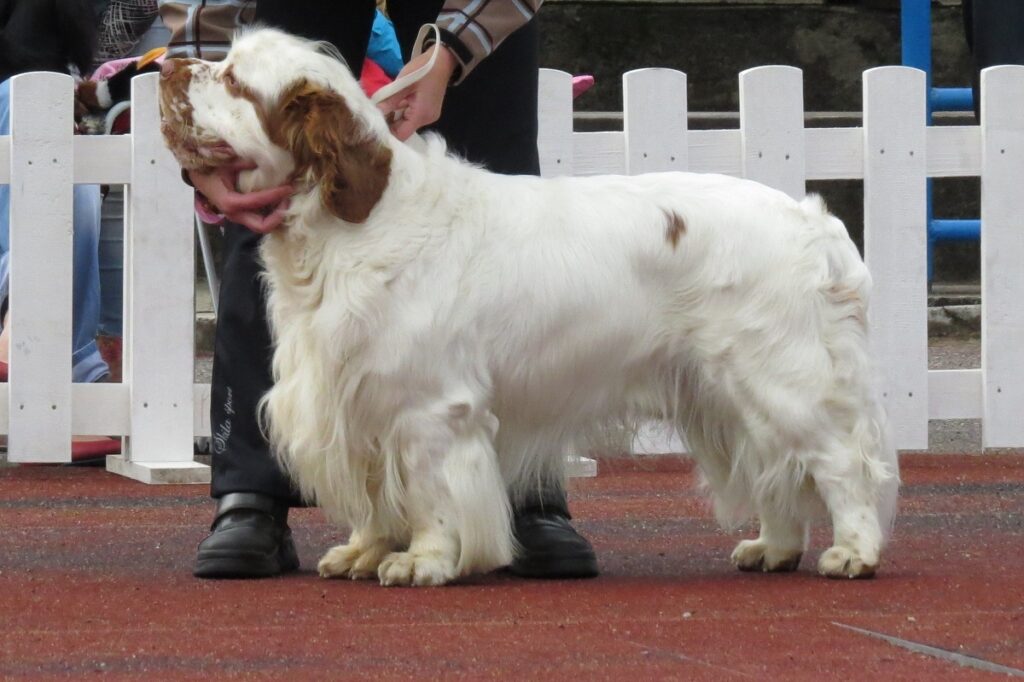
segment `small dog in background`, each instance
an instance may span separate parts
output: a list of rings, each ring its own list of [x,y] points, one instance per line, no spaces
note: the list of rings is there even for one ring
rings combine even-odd
[[[817,562],[824,576],[856,578],[874,575],[895,511],[899,477],[896,454],[887,441],[884,413],[872,389],[866,328],[870,276],[844,226],[814,197],[800,202],[755,182],[730,177],[685,173],[550,179],[495,175],[449,155],[436,135],[420,151],[399,142],[346,67],[317,45],[273,30],[256,30],[239,36],[223,63],[168,59],[161,73],[161,103],[165,140],[185,168],[210,168],[244,159],[257,166],[240,177],[242,191],[292,182],[297,186],[284,224],[261,242],[274,338],[274,387],[264,399],[269,432],[279,458],[303,493],[336,522],[353,528],[348,543],[329,550],[318,566],[323,577],[378,578],[384,585],[436,585],[506,565],[515,553],[508,497],[564,476],[565,457],[617,433],[624,449],[637,422],[657,418],[684,432],[723,523],[758,516],[761,536],[738,544],[732,558],[741,570],[794,571],[807,544],[810,521],[823,508],[831,517],[834,541]]]

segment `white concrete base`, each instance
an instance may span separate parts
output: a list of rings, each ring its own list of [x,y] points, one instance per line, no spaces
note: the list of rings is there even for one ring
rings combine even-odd
[[[190,461],[186,462],[158,462],[150,463],[129,461],[122,455],[111,455],[106,458],[106,471],[137,480],[147,484],[210,484],[210,467],[204,464]]]
[[[567,468],[568,477],[572,478],[593,477],[597,477],[597,460],[586,457],[569,457]]]

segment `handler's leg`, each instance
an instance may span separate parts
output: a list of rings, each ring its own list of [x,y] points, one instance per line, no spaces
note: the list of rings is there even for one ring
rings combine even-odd
[[[974,106],[976,114],[980,114],[980,71],[991,66],[1010,64],[1024,64],[1024,3],[1019,0],[965,0],[963,7],[965,27],[968,41],[974,58],[975,68],[972,81],[974,93]]]
[[[536,22],[531,21],[508,38],[459,85],[447,91],[440,121],[433,127],[445,137],[452,151],[495,172],[506,174],[540,175],[537,145],[538,37]],[[514,531],[522,550],[509,568],[512,572],[525,577],[545,578],[594,577],[599,571],[593,547],[571,525],[565,491],[560,488],[549,489],[515,508]],[[389,0],[388,6],[406,60],[420,26],[434,21],[442,4],[437,0]]]
[[[213,431],[213,461],[211,495],[219,501],[211,534],[199,545],[195,574],[201,577],[265,577],[296,569],[299,563],[287,521],[288,507],[300,504],[288,479],[281,471],[257,422],[257,403],[272,385],[270,366],[272,350],[257,254],[260,237],[239,226],[227,226],[224,271],[221,285],[212,386],[211,424]],[[333,42],[357,73],[361,65],[373,18],[374,3],[369,0],[326,2],[319,0],[259,0],[256,20],[311,39]]]
[[[297,569],[298,559],[287,523],[288,507],[297,502],[290,482],[278,466],[260,429],[257,418],[257,403],[271,386],[270,360],[272,349],[266,318],[257,252],[261,237],[243,227],[229,224],[226,229],[223,277],[220,293],[211,394],[212,462],[211,495],[219,501],[211,534],[199,544],[194,574],[200,577],[263,577]]]

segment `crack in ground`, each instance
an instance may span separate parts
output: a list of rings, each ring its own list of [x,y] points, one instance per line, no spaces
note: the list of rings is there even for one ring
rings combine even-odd
[[[1024,678],[1024,670],[1005,666],[975,657],[873,631],[832,621],[832,625],[874,638],[880,639],[892,645],[917,653],[955,663],[959,666]]]

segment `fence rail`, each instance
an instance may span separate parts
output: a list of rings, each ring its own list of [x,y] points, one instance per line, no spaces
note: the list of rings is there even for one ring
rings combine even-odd
[[[865,255],[876,284],[871,310],[872,343],[898,448],[926,449],[928,419],[982,418],[984,447],[1024,447],[1024,304],[1024,235],[1020,223],[1024,202],[1024,67],[995,67],[982,74],[983,118],[980,126],[927,127],[925,73],[905,67],[882,67],[864,73],[864,125],[854,128],[805,128],[801,70],[769,65],[740,73],[740,128],[727,130],[687,130],[686,75],[666,69],[642,69],[624,74],[623,132],[574,133],[570,74],[541,71],[539,148],[544,176],[687,170],[751,177],[800,198],[808,180],[862,179],[864,183]],[[126,454],[107,463],[114,471],[150,482],[206,481],[209,470],[193,462],[193,436],[209,435],[209,386],[193,383],[194,328],[193,221],[191,193],[159,134],[156,74],[134,79],[131,136],[72,136],[72,81],[66,76],[36,73],[17,76],[12,83],[12,135],[0,137],[0,183],[11,183],[12,303],[12,363],[7,391],[0,391],[0,430],[8,432],[10,461],[69,461],[71,434],[124,435]],[[124,380],[122,384],[71,385],[70,381],[71,183],[126,184],[126,224]],[[983,338],[981,369],[929,372],[927,364],[926,236],[926,178],[982,176],[985,228],[982,238]],[[677,437],[653,428],[641,435],[637,451],[680,451]]]

